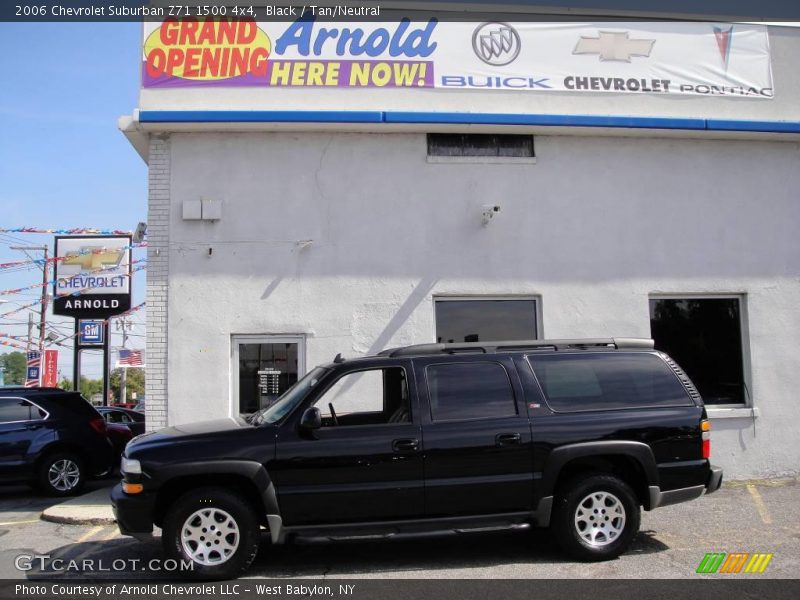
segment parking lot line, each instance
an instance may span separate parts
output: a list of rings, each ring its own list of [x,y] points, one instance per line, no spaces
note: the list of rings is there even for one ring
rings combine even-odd
[[[108,541],[113,539],[119,536],[119,530],[116,525],[115,525],[111,527],[111,531],[102,538],[103,541]]]
[[[87,532],[79,538],[77,539],[76,543],[81,543],[86,541],[105,528],[102,525],[93,527]]]
[[[40,521],[40,519],[35,519],[33,520],[16,521],[4,522],[0,522],[0,526],[18,525],[25,524],[29,524],[36,523]]]
[[[747,484],[747,489],[750,494],[764,524],[772,524],[772,519],[768,511],[761,495],[754,484]]]

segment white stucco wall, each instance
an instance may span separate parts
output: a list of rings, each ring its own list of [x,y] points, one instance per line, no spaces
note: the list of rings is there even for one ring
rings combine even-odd
[[[168,258],[168,419],[171,424],[229,415],[231,408],[231,335],[236,334],[305,334],[308,366],[330,361],[338,351],[347,356],[376,352],[389,346],[434,341],[433,295],[529,294],[540,296],[545,337],[649,336],[649,293],[744,293],[751,390],[759,418],[714,419],[713,456],[732,478],[798,473],[800,439],[796,434],[797,340],[800,335],[800,238],[796,234],[800,220],[800,143],[572,137],[536,137],[537,164],[429,164],[424,134],[191,133],[170,135],[169,235],[163,246]],[[182,220],[181,202],[204,197],[223,201],[223,219],[214,223]],[[485,228],[480,223],[483,204],[499,204],[503,211]]]

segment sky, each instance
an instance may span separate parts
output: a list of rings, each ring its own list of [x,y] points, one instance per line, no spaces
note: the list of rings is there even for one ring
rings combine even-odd
[[[87,228],[133,230],[139,221],[146,221],[147,197],[147,167],[117,128],[117,117],[131,114],[138,99],[141,29],[140,23],[0,23],[0,149],[0,229],[27,227],[50,229],[83,227]],[[22,252],[9,249],[15,245],[48,245],[53,251],[53,235],[0,234],[0,263],[26,259]],[[41,271],[36,267],[21,271],[0,269],[0,291],[27,286],[41,281]],[[0,315],[39,298],[40,288],[12,295],[0,295]],[[0,333],[27,336],[27,309],[9,317],[0,317]],[[144,310],[130,317],[135,324],[127,347],[144,348]],[[83,375],[100,377],[102,363],[99,355],[83,356]],[[133,279],[133,306],[145,301],[145,273],[139,272]],[[72,347],[60,347],[59,368],[64,376],[72,377]],[[74,320],[47,313],[55,332],[71,334]],[[121,336],[112,334],[111,347],[121,346]],[[134,250],[133,259],[145,258],[145,250]],[[14,350],[0,345],[0,354]],[[39,306],[34,309],[37,324]]]

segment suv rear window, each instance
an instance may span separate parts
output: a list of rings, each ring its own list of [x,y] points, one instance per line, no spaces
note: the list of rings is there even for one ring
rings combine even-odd
[[[94,418],[98,416],[97,412],[90,402],[85,399],[80,393],[70,392],[59,392],[46,396],[46,401],[54,407],[58,409],[66,410],[78,415],[90,418]]]
[[[560,412],[575,412],[593,410],[651,407],[684,406],[691,405],[692,401],[675,374],[665,362],[653,354],[639,353],[594,353],[539,356],[529,356],[528,359],[544,392],[550,409]]]
[[[504,367],[498,363],[467,362],[467,363],[430,365],[426,369],[427,384],[430,398],[431,417],[433,421],[440,421],[513,416],[517,415],[514,395],[508,375]]]

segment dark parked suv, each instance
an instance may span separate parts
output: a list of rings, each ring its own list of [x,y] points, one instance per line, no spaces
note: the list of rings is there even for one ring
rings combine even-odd
[[[77,493],[88,477],[105,473],[113,466],[113,451],[106,434],[105,422],[98,412],[79,393],[53,388],[2,387],[0,391],[0,481],[4,483],[25,482],[34,484],[51,495],[64,496]]]
[[[162,527],[165,552],[171,557],[194,562],[194,575],[207,578],[236,576],[246,570],[258,551],[261,526],[267,529],[274,544],[297,537],[387,536],[525,526],[551,527],[558,542],[570,555],[583,560],[611,559],[625,551],[638,531],[641,506],[646,510],[693,499],[719,489],[723,471],[710,466],[709,423],[699,394],[682,370],[648,340],[608,339],[418,345],[388,350],[376,356],[335,362],[313,369],[273,405],[249,417],[175,426],[141,436],[129,444],[122,460],[123,481],[111,493],[121,533],[141,537],[150,536],[154,525]]]

